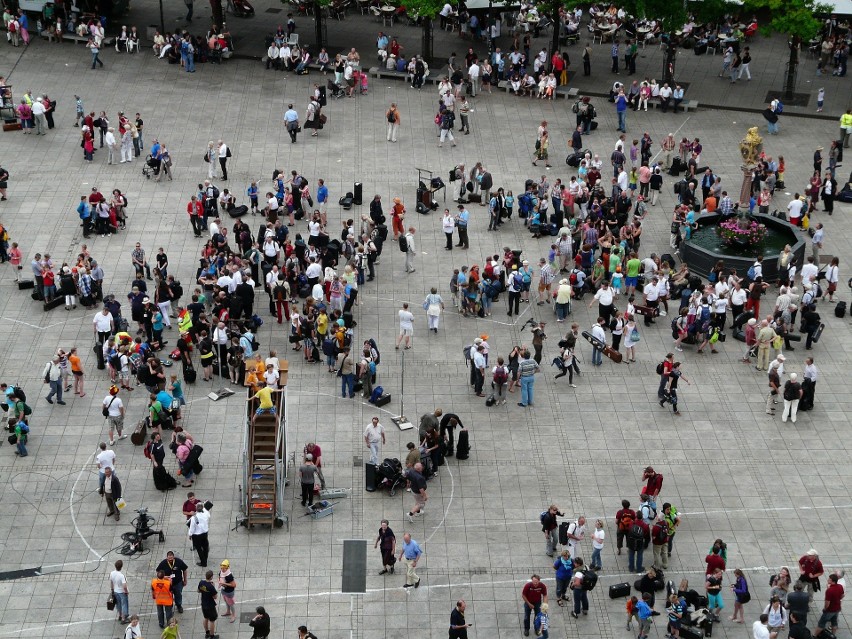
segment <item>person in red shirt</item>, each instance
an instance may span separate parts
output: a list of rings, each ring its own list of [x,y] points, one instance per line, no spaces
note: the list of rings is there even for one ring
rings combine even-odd
[[[89,204],[94,208],[96,205],[105,200],[104,196],[99,191],[97,187],[93,187],[91,193],[88,198]]]
[[[835,574],[830,574],[828,578],[828,586],[825,593],[825,598],[823,611],[817,625],[817,629],[812,636],[817,638],[829,624],[832,633],[836,633],[838,625],[838,617],[841,610],[841,601],[844,596],[844,588],[838,583],[839,577]]]
[[[203,206],[202,202],[198,200],[197,196],[193,195],[187,206],[187,213],[188,213],[195,237],[200,237],[202,228],[201,220],[203,215]]]
[[[533,611],[537,617],[541,609],[541,604],[547,602],[547,587],[541,580],[539,575],[533,574],[530,581],[526,583],[522,589],[522,596],[524,611],[524,636],[528,637],[530,629],[530,617]]]
[[[625,537],[636,517],[636,512],[631,509],[629,500],[625,499],[621,501],[622,507],[616,514],[615,518],[617,534],[617,554],[620,555]]]
[[[811,549],[799,559],[799,563],[800,573],[799,580],[804,584],[809,596],[809,601],[812,601],[814,592],[819,589],[819,579],[824,573],[824,569],[816,550]]]
[[[647,494],[652,506],[656,511],[656,501],[661,489],[663,481],[663,476],[655,471],[650,465],[644,469],[643,476],[643,480],[647,480],[647,484],[640,493]]]
[[[663,399],[665,395],[665,389],[669,381],[669,376],[673,367],[674,359],[674,353],[668,353],[662,363],[663,367],[663,371],[660,377],[660,382],[658,390],[658,398]]]
[[[707,565],[706,572],[707,576],[711,574],[718,568],[724,571],[726,567],[726,563],[721,554],[721,550],[714,545],[712,552],[705,557],[705,562]]]

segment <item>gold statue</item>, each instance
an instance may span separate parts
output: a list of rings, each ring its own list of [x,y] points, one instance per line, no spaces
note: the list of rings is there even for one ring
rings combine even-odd
[[[753,127],[747,130],[746,136],[740,143],[739,147],[743,161],[748,165],[756,164],[759,157],[762,151],[762,138],[758,132],[758,127]]]

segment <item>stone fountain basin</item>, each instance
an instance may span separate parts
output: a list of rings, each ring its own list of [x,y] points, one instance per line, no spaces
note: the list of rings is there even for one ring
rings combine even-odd
[[[754,262],[759,251],[764,254],[763,267],[763,279],[768,282],[775,281],[778,276],[778,257],[783,246],[779,249],[767,248],[756,248],[751,255],[732,255],[719,237],[718,245],[712,249],[699,245],[691,239],[682,243],[680,247],[680,257],[688,266],[691,272],[705,278],[720,259],[724,260],[726,269],[734,268],[739,276],[745,278],[749,268]],[[809,239],[807,233],[783,220],[769,215],[754,214],[750,217],[770,230],[782,236],[791,247],[796,259],[799,271],[804,261],[805,252]],[[715,227],[726,218],[718,214],[705,214],[697,219],[698,228]]]

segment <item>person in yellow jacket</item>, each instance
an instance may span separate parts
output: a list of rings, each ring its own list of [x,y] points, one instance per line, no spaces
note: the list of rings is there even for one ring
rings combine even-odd
[[[850,144],[850,138],[852,138],[852,108],[850,108],[840,117],[840,136],[839,140],[841,141],[844,148],[849,148]]]
[[[156,577],[151,582],[152,597],[156,605],[159,625],[161,629],[165,628],[167,622],[171,620],[173,616],[173,609],[174,597],[171,588],[171,581],[165,577],[164,571],[159,570]]]
[[[182,307],[179,307],[178,312],[178,328],[181,333],[188,333],[193,326],[191,313],[186,309]]]

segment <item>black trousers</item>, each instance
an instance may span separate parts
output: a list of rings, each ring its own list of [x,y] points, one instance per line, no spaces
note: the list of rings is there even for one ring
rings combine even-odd
[[[469,243],[467,227],[458,226],[457,229],[458,229],[459,241],[458,246],[462,246],[465,248],[469,248]]]
[[[192,536],[193,546],[198,553],[199,558],[199,562],[202,567],[206,567],[209,553],[209,542],[207,533],[201,533]]]
[[[474,367],[474,389],[477,394],[481,394],[483,389],[484,381],[484,377],[483,372],[478,369]]]
[[[590,74],[590,59],[585,59],[584,57],[583,62],[583,68],[584,76],[589,76]]]
[[[228,158],[226,157],[221,157],[219,158],[219,162],[222,172],[223,176],[222,180],[227,180],[227,162]]]
[[[508,315],[511,316],[513,312],[513,308],[515,315],[519,314],[520,292],[514,292],[508,291]]]
[[[313,505],[314,487],[314,483],[301,483],[301,501],[302,505]]]

